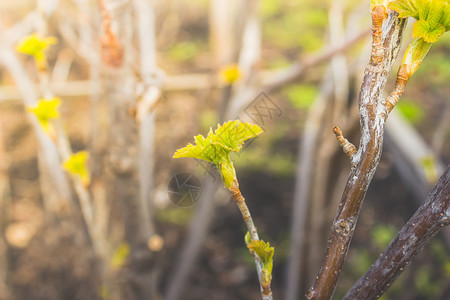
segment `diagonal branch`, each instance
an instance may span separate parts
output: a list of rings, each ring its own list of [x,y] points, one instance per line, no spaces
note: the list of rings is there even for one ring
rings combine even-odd
[[[381,26],[380,19],[384,19],[384,13],[374,8],[372,12],[373,26],[373,49],[370,62],[366,69],[360,93],[359,100],[361,135],[359,149],[352,157],[352,169],[341,199],[336,216],[333,222],[323,263],[314,284],[307,293],[307,299],[330,299],[333,294],[355,229],[361,206],[368,188],[379,162],[381,155],[385,118],[384,111],[385,105],[382,100],[382,93],[389,73],[400,48],[402,32],[406,22],[402,19],[398,19],[396,12],[391,12],[383,30],[381,32]]]
[[[450,225],[450,166],[449,166],[425,201],[402,229],[370,268],[347,293],[344,299],[378,299],[390,286],[393,281],[402,273],[404,269],[409,263],[438,232],[445,226]]]

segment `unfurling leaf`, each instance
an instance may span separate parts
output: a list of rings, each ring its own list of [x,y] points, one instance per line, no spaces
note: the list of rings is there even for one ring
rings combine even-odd
[[[267,243],[262,240],[255,240],[253,241],[246,246],[252,251],[259,257],[263,264],[263,269],[269,274],[267,275],[271,275],[272,271],[273,263],[274,247],[270,247],[270,245],[267,241]]]
[[[413,26],[413,37],[418,38],[422,38],[425,42],[429,43],[433,43],[437,41],[439,37],[443,35],[445,31],[445,27],[444,26],[440,24],[436,24],[432,27],[428,21],[424,20],[420,20],[416,22],[415,22]]]
[[[247,233],[245,235],[244,240],[246,245],[250,244],[252,240],[251,239],[250,233],[248,230]]]
[[[394,10],[398,13],[400,18],[404,18],[411,17],[418,19],[419,17],[418,9],[415,0],[409,1],[411,0],[395,0],[397,1],[393,1],[388,4],[388,8]]]
[[[58,108],[60,106],[61,100],[56,97],[48,99],[43,98],[39,100],[37,106],[33,107],[29,107],[28,110],[36,116],[38,120],[45,132],[51,133],[52,129],[50,121],[59,117],[59,113]]]
[[[87,187],[90,182],[90,174],[87,167],[87,162],[89,155],[87,151],[81,151],[71,155],[67,160],[62,163],[64,167],[70,174],[79,178],[84,186]]]
[[[248,123],[244,123],[238,120],[234,121],[225,122],[222,126],[218,124],[218,128],[214,132],[211,128],[206,138],[201,135],[194,136],[195,145],[189,144],[185,147],[177,150],[172,158],[190,157],[204,160],[213,163],[221,173],[222,179],[226,187],[230,188],[236,179],[236,175],[234,167],[230,157],[231,152],[237,152],[241,149],[243,144],[246,140],[256,136],[263,132],[259,126]]]
[[[241,72],[238,66],[239,65],[234,64],[232,65],[230,65],[223,68],[220,73],[223,80],[228,84],[232,84],[241,78],[242,76]]]
[[[447,1],[443,0],[395,0],[389,3],[388,7],[394,10],[398,13],[400,18],[413,17],[418,21],[413,24],[413,41],[408,48],[404,56],[402,64],[406,64],[410,71],[409,77],[416,71],[430,48],[432,43],[436,42],[445,32],[450,30],[450,6]]]
[[[241,149],[244,142],[249,139],[257,136],[264,131],[257,125],[251,124],[237,120],[224,123],[222,127],[220,124],[213,134],[211,130],[206,138],[214,144],[219,145],[228,150],[232,151],[237,152]]]
[[[33,56],[37,63],[38,67],[44,66],[47,61],[46,55],[45,53],[49,46],[53,45],[57,43],[57,39],[54,37],[41,37],[37,34],[33,34],[26,37],[21,40],[17,46],[17,51],[21,53]]]

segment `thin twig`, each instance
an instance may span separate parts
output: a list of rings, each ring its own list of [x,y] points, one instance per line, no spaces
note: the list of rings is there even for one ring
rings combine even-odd
[[[441,229],[450,224],[450,166],[449,166],[425,201],[416,212],[404,226],[370,268],[355,284],[347,293],[344,299],[377,299],[390,287],[392,283],[404,270],[413,259]]]
[[[237,180],[236,180],[231,188],[228,189],[237,205],[241,213],[246,226],[252,240],[254,241],[259,240],[259,238],[256,227],[254,223],[249,210],[246,204],[245,198],[241,194]],[[263,275],[262,271],[263,269],[263,263],[255,252],[251,251],[252,255],[253,255],[261,287],[261,295],[263,300],[272,300],[272,293],[270,287],[271,286],[265,287],[261,284],[262,280],[261,279]]]

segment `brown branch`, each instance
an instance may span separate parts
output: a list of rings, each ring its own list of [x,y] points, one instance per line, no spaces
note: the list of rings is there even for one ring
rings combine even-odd
[[[382,113],[385,107],[381,94],[383,90],[393,63],[398,54],[400,46],[402,31],[406,22],[402,19],[398,19],[395,12],[391,12],[383,34],[383,59],[378,62],[376,56],[371,58],[370,62],[365,71],[365,75],[361,88],[359,99],[361,134],[359,150],[352,157],[352,168],[338,208],[336,216],[333,222],[323,263],[314,283],[307,294],[307,299],[330,299],[334,292],[355,228],[361,206],[368,188],[381,156],[383,132],[385,119]],[[372,14],[374,29],[378,26],[377,14]],[[377,47],[377,40],[374,39],[373,48]],[[378,53],[376,50],[371,53]]]
[[[445,226],[450,225],[450,166],[449,166],[425,201],[392,241],[371,267],[357,282],[347,293],[344,299],[377,299],[389,288],[392,283],[404,270],[409,263],[438,232]]]

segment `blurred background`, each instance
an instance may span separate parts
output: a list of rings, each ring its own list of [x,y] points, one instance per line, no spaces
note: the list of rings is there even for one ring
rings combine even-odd
[[[358,93],[370,51],[370,1],[334,0],[18,0],[0,3],[0,299],[260,299],[254,263],[244,243],[245,227],[239,211],[220,181],[220,175],[206,163],[190,159],[171,159],[174,152],[222,121],[240,119],[260,125],[266,132],[247,143],[241,152],[232,156],[242,190],[261,237],[275,247],[272,288],[275,299],[299,299],[313,282],[320,265],[330,227],[351,166],[337,144],[331,128],[338,124],[349,141],[359,145]],[[445,34],[434,46],[410,82],[387,124],[382,159],[368,192],[335,296],[338,300],[369,267],[423,201],[449,163],[450,75],[450,36]],[[438,234],[385,294],[382,299],[447,299],[450,292],[450,233],[448,229]],[[47,49],[44,66],[38,67],[32,57],[17,52],[17,45],[32,33],[56,37],[58,42]],[[49,116],[51,129],[46,131],[31,110],[42,99],[60,98],[59,115]],[[80,150],[88,152],[88,177],[81,168],[69,170],[61,165]],[[410,19],[404,38],[402,54],[412,37]],[[385,91],[393,89],[397,64]]]

